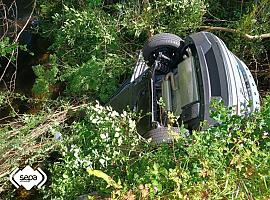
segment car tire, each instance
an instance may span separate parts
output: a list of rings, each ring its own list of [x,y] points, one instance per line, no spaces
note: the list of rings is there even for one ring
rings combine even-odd
[[[167,127],[158,127],[158,128],[151,130],[148,132],[147,133],[144,137],[148,139],[151,138],[151,143],[155,144],[159,144],[165,142],[165,143],[169,143],[173,142],[175,136],[172,135],[171,132],[178,134],[179,134],[179,128],[177,127],[171,127],[170,129]]]
[[[184,41],[178,36],[173,34],[167,33],[163,33],[155,35],[148,40],[145,44],[143,48],[143,55],[144,59],[149,66],[152,66],[155,60],[155,56],[156,56],[158,52],[162,51],[165,49],[169,50],[174,53],[177,53],[177,51],[179,48],[184,46]]]

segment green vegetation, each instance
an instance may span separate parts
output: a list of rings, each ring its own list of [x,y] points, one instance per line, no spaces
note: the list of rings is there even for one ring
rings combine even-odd
[[[99,198],[112,197],[118,199],[130,198],[134,195],[138,198],[189,199],[201,199],[205,198],[216,199],[232,198],[237,199],[263,199],[269,196],[270,179],[269,174],[270,157],[269,153],[270,139],[269,135],[270,125],[270,99],[268,95],[264,100],[264,105],[260,111],[245,117],[238,116],[232,114],[232,109],[227,109],[221,104],[214,102],[212,115],[221,125],[201,131],[195,132],[189,137],[184,136],[176,137],[173,144],[152,145],[136,133],[134,120],[136,116],[127,112],[120,114],[114,111],[109,107],[103,107],[99,103],[85,104],[76,107],[67,105],[51,115],[40,114],[38,119],[24,114],[22,118],[23,127],[14,129],[9,126],[9,131],[1,130],[2,140],[6,142],[1,144],[3,149],[8,149],[13,145],[13,151],[17,153],[11,157],[3,153],[5,159],[13,163],[22,164],[22,157],[29,157],[27,163],[32,164],[45,157],[53,148],[59,156],[52,161],[50,157],[44,160],[50,172],[50,183],[41,192],[42,199],[74,199],[83,194],[88,194],[93,198]],[[69,116],[73,120],[62,120]],[[25,143],[23,150],[19,143]],[[35,138],[23,137],[24,136],[35,136]],[[182,134],[186,131],[182,128]]]
[[[102,199],[106,198],[121,199],[268,199],[270,195],[270,152],[270,105],[269,86],[269,62],[268,58],[270,46],[269,38],[263,34],[270,32],[270,5],[268,0],[255,1],[173,0],[129,0],[115,1],[87,0],[37,0],[35,7],[35,13],[42,23],[34,30],[47,39],[50,45],[45,54],[34,53],[33,58],[39,62],[17,64],[18,48],[26,50],[25,45],[20,45],[15,38],[1,37],[0,41],[1,69],[0,114],[1,118],[0,133],[0,185],[1,199],[74,199],[82,195],[89,195],[90,199]],[[232,108],[225,108],[221,103],[213,102],[212,117],[219,121],[219,126],[210,127],[201,131],[195,131],[188,137],[184,136],[186,131],[184,127],[180,127],[181,135],[171,144],[153,145],[136,133],[135,125],[140,116],[131,112],[118,113],[103,105],[132,71],[137,57],[137,52],[150,35],[161,32],[172,32],[182,37],[200,30],[209,30],[221,37],[233,52],[247,63],[259,85],[260,92],[264,96],[261,110],[248,116],[237,116],[232,114]],[[24,191],[16,191],[7,178],[9,173],[14,167],[27,165],[44,168],[50,179],[42,190]],[[15,84],[14,68],[18,78],[29,65],[35,77],[34,83],[26,89],[24,83],[29,77],[24,78]],[[48,60],[42,61],[43,55],[49,55]],[[10,61],[11,65],[6,68],[6,61]]]
[[[245,118],[237,116],[231,114],[231,111],[216,103],[212,106],[215,110],[211,115],[220,122],[220,126],[210,128],[204,131],[194,133],[188,138],[180,137],[172,144],[164,144],[160,146],[149,145],[147,141],[139,137],[134,131],[134,121],[130,120],[130,116],[125,113],[121,115],[107,108],[102,107],[97,104],[86,109],[84,121],[76,122],[72,125],[72,135],[77,135],[65,145],[61,147],[64,157],[58,165],[52,164],[53,182],[51,191],[44,190],[45,194],[56,199],[72,199],[83,193],[92,193],[97,190],[99,195],[108,195],[113,194],[115,198],[123,198],[127,195],[135,195],[142,198],[147,198],[182,199],[186,198],[197,199],[209,198],[214,199],[232,198],[239,199],[244,199],[248,198],[259,199],[269,196],[269,169],[270,159],[268,150],[270,145],[269,134],[270,123],[269,106],[269,96],[265,101],[265,105],[260,113],[255,113]],[[96,177],[87,173],[88,168],[101,170],[113,179],[118,185],[108,183],[105,176]]]

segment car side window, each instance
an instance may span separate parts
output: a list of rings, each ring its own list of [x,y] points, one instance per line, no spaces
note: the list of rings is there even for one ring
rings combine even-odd
[[[188,104],[195,102],[199,100],[198,91],[197,81],[194,63],[194,59],[193,56],[190,56],[186,58],[178,65],[178,72],[176,76],[175,77],[176,81],[177,89],[174,94],[174,100],[175,98],[174,105],[174,109],[175,113],[180,115],[182,111],[182,107],[183,107]]]

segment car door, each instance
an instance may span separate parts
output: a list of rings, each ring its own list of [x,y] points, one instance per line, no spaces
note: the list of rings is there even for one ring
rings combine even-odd
[[[140,113],[140,118],[137,124],[137,131],[142,135],[151,129],[151,109],[152,105],[151,100],[151,74],[150,69],[145,70],[137,79],[136,78],[132,84],[132,110]]]

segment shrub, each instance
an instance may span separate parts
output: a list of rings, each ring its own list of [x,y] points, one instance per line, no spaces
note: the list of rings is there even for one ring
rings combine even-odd
[[[47,197],[59,199],[73,199],[77,196],[84,194],[92,196],[95,192],[103,197],[122,198],[135,197],[139,198],[192,199],[211,198],[215,199],[234,198],[244,199],[248,198],[259,199],[269,197],[270,174],[269,176],[270,157],[268,149],[270,144],[269,133],[269,105],[270,99],[268,95],[261,111],[245,117],[234,115],[232,109],[228,109],[214,101],[212,115],[220,124],[203,131],[195,131],[188,137],[180,137],[171,144],[153,145],[138,136],[134,129],[135,125],[131,115],[126,113],[121,115],[107,107],[102,107],[98,104],[87,108],[84,119],[73,123],[71,127],[72,137],[62,146],[63,158],[59,164],[54,163],[52,167],[52,179],[53,183]],[[91,175],[87,173],[86,169],[93,169],[89,171]]]
[[[142,5],[136,1],[129,1],[119,5],[118,8],[123,20],[122,24],[127,30],[137,36],[144,32],[148,32],[151,31],[152,33],[167,32],[172,32],[176,34],[182,35],[188,30],[193,30],[197,28],[202,22],[202,18],[204,14],[205,10],[205,6],[204,1],[198,0],[187,1],[183,0],[180,1],[176,0],[162,0],[155,0],[148,3]]]
[[[117,22],[111,18],[109,14],[105,13],[101,8],[89,6],[82,10],[77,9],[70,7],[64,6],[62,13],[55,13],[52,19],[50,30],[50,37],[54,40],[50,48],[55,53],[59,67],[59,79],[66,82],[68,95],[76,96],[89,95],[93,96],[104,102],[110,97],[117,87],[119,77],[130,70],[128,63],[130,62],[127,58],[127,54],[122,50],[117,28]]]
[[[67,93],[80,96],[97,96],[101,101],[106,102],[113,93],[117,88],[118,84],[117,78],[123,73],[123,66],[125,66],[126,62],[123,58],[116,54],[107,54],[106,58],[102,59],[94,57],[94,56],[85,63],[75,68],[67,67],[61,78],[67,81]]]
[[[107,188],[107,182],[101,179],[88,175],[86,169],[100,170],[106,173],[122,186],[122,178],[127,173],[126,168],[140,152],[139,146],[143,144],[144,140],[135,132],[135,121],[132,120],[132,115],[125,112],[121,115],[109,107],[103,107],[98,104],[87,107],[84,111],[84,116],[83,120],[73,122],[69,131],[64,136],[66,142],[61,149],[63,156],[62,161],[58,164],[52,164],[52,183],[50,191],[45,190],[49,198],[62,199],[73,199],[82,194],[97,191],[102,191],[102,194],[110,194],[113,190],[113,188]]]
[[[77,2],[85,6],[77,6],[73,1],[67,1],[65,6],[60,2],[53,2],[50,4],[43,2],[40,10],[46,20],[43,25],[44,30],[43,34],[51,38],[52,44],[50,48],[58,57],[60,80],[67,82],[67,89],[68,95],[76,96],[84,94],[96,97],[103,102],[107,100],[117,88],[120,77],[131,71],[135,59],[136,51],[142,47],[142,43],[147,39],[148,30],[154,30],[154,32],[167,32],[182,33],[189,29],[193,29],[201,23],[205,7],[203,1],[197,0],[189,2],[185,1],[154,1],[144,5],[137,1],[125,1],[110,7],[106,11],[99,0],[91,3],[84,1]]]
[[[32,89],[35,95],[43,99],[49,98],[52,93],[52,88],[54,84],[58,81],[59,77],[58,72],[59,74],[59,71],[57,63],[57,59],[55,55],[51,55],[50,58],[50,64],[46,66],[42,65],[38,65],[33,67],[33,70],[36,76],[35,83]]]

